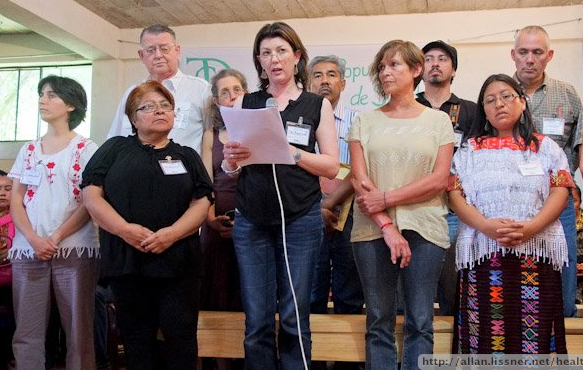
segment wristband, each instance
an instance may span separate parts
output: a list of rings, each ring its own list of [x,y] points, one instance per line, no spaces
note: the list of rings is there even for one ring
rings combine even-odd
[[[230,170],[227,168],[226,161],[224,158],[223,161],[221,163],[221,169],[229,176],[233,176],[237,175],[242,171],[242,167],[240,165],[234,170]]]
[[[381,231],[386,227],[387,227],[393,224],[392,222],[387,222],[380,226]]]

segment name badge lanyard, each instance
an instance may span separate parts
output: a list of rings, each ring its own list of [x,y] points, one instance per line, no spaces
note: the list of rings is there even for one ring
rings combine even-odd
[[[455,130],[458,126],[459,116],[459,112],[461,108],[460,104],[453,104],[450,109],[449,115],[450,117],[450,119]]]

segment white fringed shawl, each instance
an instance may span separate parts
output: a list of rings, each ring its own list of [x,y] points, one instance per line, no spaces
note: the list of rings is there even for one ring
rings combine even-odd
[[[567,159],[559,146],[549,138],[537,134],[541,141],[539,151],[535,151],[533,146],[527,150],[521,149],[509,138],[487,138],[478,146],[473,139],[466,146],[459,149],[454,156],[452,164],[452,174],[458,177],[463,193],[468,204],[474,206],[487,218],[509,218],[518,221],[530,220],[539,212],[549,195],[552,179],[567,174],[569,178],[557,186],[572,186]],[[456,265],[458,269],[471,268],[497,252],[531,256],[537,260],[542,259],[549,262],[559,271],[568,261],[567,248],[564,232],[559,220],[555,220],[539,233],[527,241],[513,248],[502,247],[493,239],[461,222],[456,245]],[[546,175],[536,176],[522,176],[518,165],[539,160]]]

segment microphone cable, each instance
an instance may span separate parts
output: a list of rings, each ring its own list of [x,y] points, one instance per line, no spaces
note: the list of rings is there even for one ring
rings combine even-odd
[[[272,168],[274,183],[278,199],[280,209],[282,240],[286,270],[291,290],[296,318],[296,321],[298,333],[298,337],[302,358],[305,370],[309,370],[302,338],[299,309],[297,301],[297,298],[293,284],[287,249],[286,234],[286,227],[284,209],[279,187],[277,177],[275,164],[272,163]],[[271,97],[266,100],[266,108],[277,107],[279,106],[275,98]],[[281,326],[281,316],[280,318],[280,328]]]
[[[291,290],[294,306],[296,317],[296,321],[298,333],[298,338],[304,366],[304,370],[308,370],[308,366],[303,343],[302,336],[299,311],[296,294],[294,289],[289,262],[287,250],[286,235],[285,218],[283,205],[277,179],[275,164],[272,164],[272,166],[274,181],[275,186],[279,204],[282,224],[281,231],[282,229],[282,239],[284,252],[284,256],[288,278]],[[281,321],[279,326],[281,327]]]

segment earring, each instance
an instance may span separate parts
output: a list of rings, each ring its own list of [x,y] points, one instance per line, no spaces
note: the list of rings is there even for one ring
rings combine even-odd
[[[268,79],[268,77],[266,71],[263,69],[260,76],[261,79]]]
[[[487,131],[489,130],[489,122],[487,119],[486,122],[484,126],[484,130]]]
[[[521,115],[519,122],[520,125],[524,125],[525,123],[525,119],[524,112],[522,112]]]
[[[299,72],[298,65],[296,64],[294,68],[294,75],[297,75]]]

